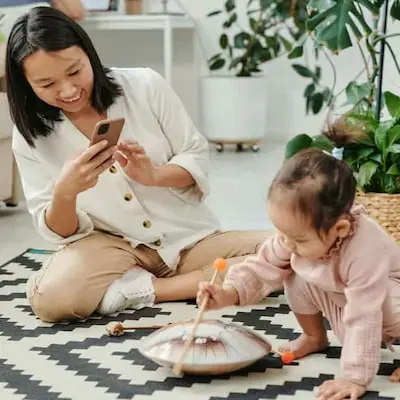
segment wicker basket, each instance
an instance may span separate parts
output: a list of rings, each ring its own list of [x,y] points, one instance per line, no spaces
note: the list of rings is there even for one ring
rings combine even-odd
[[[356,203],[364,206],[368,214],[374,219],[398,242],[400,242],[400,194],[370,193],[366,193],[358,191],[356,195]]]

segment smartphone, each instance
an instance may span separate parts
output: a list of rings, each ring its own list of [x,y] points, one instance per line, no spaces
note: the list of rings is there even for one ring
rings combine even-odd
[[[109,119],[103,120],[98,122],[95,127],[92,135],[90,141],[90,146],[91,146],[103,140],[107,140],[108,142],[107,148],[111,147],[117,144],[119,140],[125,121],[125,119],[121,117],[122,118]]]

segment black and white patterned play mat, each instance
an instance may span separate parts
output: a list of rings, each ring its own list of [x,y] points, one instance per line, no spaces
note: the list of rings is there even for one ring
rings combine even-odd
[[[108,337],[105,332],[105,325],[111,320],[143,325],[161,325],[193,317],[197,311],[194,303],[186,302],[168,303],[136,311],[130,311],[111,318],[92,317],[88,321],[54,325],[42,323],[32,314],[25,296],[25,282],[32,272],[39,268],[48,255],[40,251],[30,250],[0,267],[0,400],[47,400],[82,399],[107,400],[117,399],[154,400],[179,399],[207,400],[244,399],[248,400],[271,399],[285,399],[308,400],[314,398],[313,391],[321,382],[332,377],[339,372],[340,348],[336,339],[330,334],[332,347],[325,353],[314,355],[285,367],[275,358],[269,356],[245,369],[227,376],[189,376],[177,379],[169,369],[162,368],[142,356],[137,349],[139,341],[152,331],[143,330],[128,332],[123,337]],[[295,337],[299,332],[294,316],[290,313],[283,294],[275,294],[261,304],[240,309],[234,308],[208,313],[208,318],[219,318],[248,326],[267,337],[275,348],[287,340]],[[385,400],[400,399],[400,386],[389,382],[388,378],[395,365],[400,365],[400,346],[396,345],[397,354],[382,349],[382,364],[378,375],[364,398]]]

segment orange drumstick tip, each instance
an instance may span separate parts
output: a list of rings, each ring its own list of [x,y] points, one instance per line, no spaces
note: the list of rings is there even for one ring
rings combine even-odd
[[[284,364],[288,364],[292,363],[295,359],[294,354],[290,351],[286,351],[281,354],[281,359]]]
[[[222,271],[223,270],[227,267],[227,263],[225,259],[221,258],[219,258],[214,261],[214,266],[218,271]]]

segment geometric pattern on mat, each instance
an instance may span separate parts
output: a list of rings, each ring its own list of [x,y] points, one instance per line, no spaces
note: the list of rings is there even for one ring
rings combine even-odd
[[[121,337],[108,337],[105,332],[105,325],[112,320],[140,326],[161,325],[194,317],[197,311],[194,302],[174,302],[161,304],[136,311],[129,310],[115,316],[106,317],[94,316],[86,320],[57,324],[50,324],[39,321],[32,313],[25,296],[25,282],[32,272],[38,270],[48,255],[44,252],[31,249],[0,267],[0,400],[49,400],[80,399],[107,400],[118,399],[153,400],[234,400],[289,399],[306,400],[314,398],[313,392],[324,380],[332,378],[339,373],[340,346],[330,330],[329,337],[331,345],[327,351],[313,355],[290,365],[283,365],[276,357],[268,356],[247,368],[225,376],[193,376],[175,377],[171,370],[159,366],[141,355],[137,350],[139,342],[152,330],[128,331]],[[293,315],[289,310],[283,293],[274,293],[262,303],[242,308],[233,307],[222,310],[208,312],[208,317],[238,323],[250,327],[266,337],[274,348],[299,334],[299,329]],[[391,400],[400,398],[400,388],[398,384],[389,383],[388,377],[395,367],[400,366],[400,346],[397,342],[395,354],[383,348],[380,370],[364,399]]]

